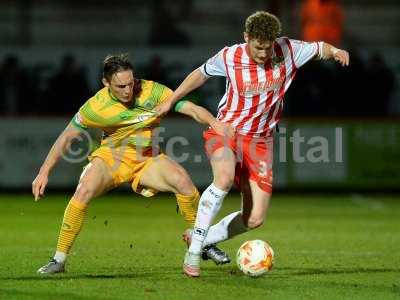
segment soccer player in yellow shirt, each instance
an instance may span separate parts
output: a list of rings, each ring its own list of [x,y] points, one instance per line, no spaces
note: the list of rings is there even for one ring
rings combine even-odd
[[[64,272],[66,259],[71,248],[83,225],[89,202],[94,198],[124,183],[130,183],[134,191],[148,197],[152,196],[159,191],[173,192],[176,196],[179,209],[189,227],[193,227],[196,216],[199,194],[186,171],[179,165],[152,145],[152,132],[159,124],[160,118],[152,109],[172,95],[172,91],[167,87],[152,81],[135,79],[133,72],[133,68],[126,55],[109,56],[104,60],[102,81],[105,87],[100,90],[82,106],[67,127],[58,138],[52,147],[32,184],[32,191],[36,201],[43,196],[51,171],[75,138],[88,128],[97,128],[103,131],[101,145],[89,155],[89,164],[84,168],[75,192],[69,203],[66,207],[55,254],[49,263],[39,269],[37,273],[46,274]],[[177,103],[175,110],[190,116],[200,123],[207,124],[222,134],[233,135],[233,129],[216,120],[207,110],[188,101]],[[213,248],[210,257],[217,263],[229,262],[229,258],[217,248]]]

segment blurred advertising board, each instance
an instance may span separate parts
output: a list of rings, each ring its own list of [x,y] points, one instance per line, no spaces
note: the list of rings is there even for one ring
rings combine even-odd
[[[366,190],[371,189],[400,189],[400,122],[356,121],[350,122],[339,121],[319,122],[307,119],[299,121],[294,120],[281,122],[279,132],[275,134],[274,147],[274,187],[281,189],[301,188],[308,189],[316,188],[329,189],[341,188]],[[0,188],[29,188],[49,150],[59,134],[69,122],[69,118],[1,118],[0,123],[2,138],[0,142]],[[204,149],[202,135],[203,127],[186,118],[169,117],[162,122],[158,140],[163,150],[187,169],[196,185],[202,188],[207,186],[212,181],[211,170]],[[87,162],[85,156],[98,138],[98,132],[92,140],[93,132],[89,137],[85,135],[77,145],[73,144],[68,155],[63,158],[50,177],[49,187],[58,188],[73,188],[77,183],[82,169]]]

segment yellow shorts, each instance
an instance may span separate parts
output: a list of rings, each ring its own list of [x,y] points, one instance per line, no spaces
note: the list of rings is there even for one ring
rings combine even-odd
[[[144,171],[151,165],[155,158],[159,158],[166,155],[162,154],[162,153],[152,157],[152,152],[150,148],[139,156],[135,148],[126,146],[127,147],[112,148],[105,146],[101,146],[92,153],[88,158],[90,162],[96,157],[100,158],[105,162],[109,169],[111,175],[113,179],[114,187],[116,187],[124,183],[130,183],[132,188],[135,192],[147,197],[154,196],[158,191],[140,185],[140,178]]]

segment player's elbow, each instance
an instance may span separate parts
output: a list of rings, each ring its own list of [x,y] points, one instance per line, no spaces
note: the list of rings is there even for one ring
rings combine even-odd
[[[81,135],[81,131],[71,126],[68,126],[63,132],[60,137],[60,140],[67,143],[70,143],[71,141]]]

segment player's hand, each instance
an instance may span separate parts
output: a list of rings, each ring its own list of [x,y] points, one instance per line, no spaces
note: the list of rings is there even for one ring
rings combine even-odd
[[[172,106],[170,101],[167,101],[158,105],[154,108],[155,111],[158,116],[162,116],[168,113]]]
[[[340,49],[336,49],[336,48],[332,50],[333,57],[335,61],[339,62],[342,66],[348,66],[349,64],[349,54],[347,51]]]
[[[230,138],[234,137],[235,133],[235,129],[229,124],[221,122],[217,120],[216,120],[211,124],[210,125],[215,132],[219,135],[224,136],[226,136]]]
[[[42,197],[43,197],[45,189],[47,185],[48,181],[48,175],[40,172],[32,183],[32,192],[36,201],[37,201]]]

